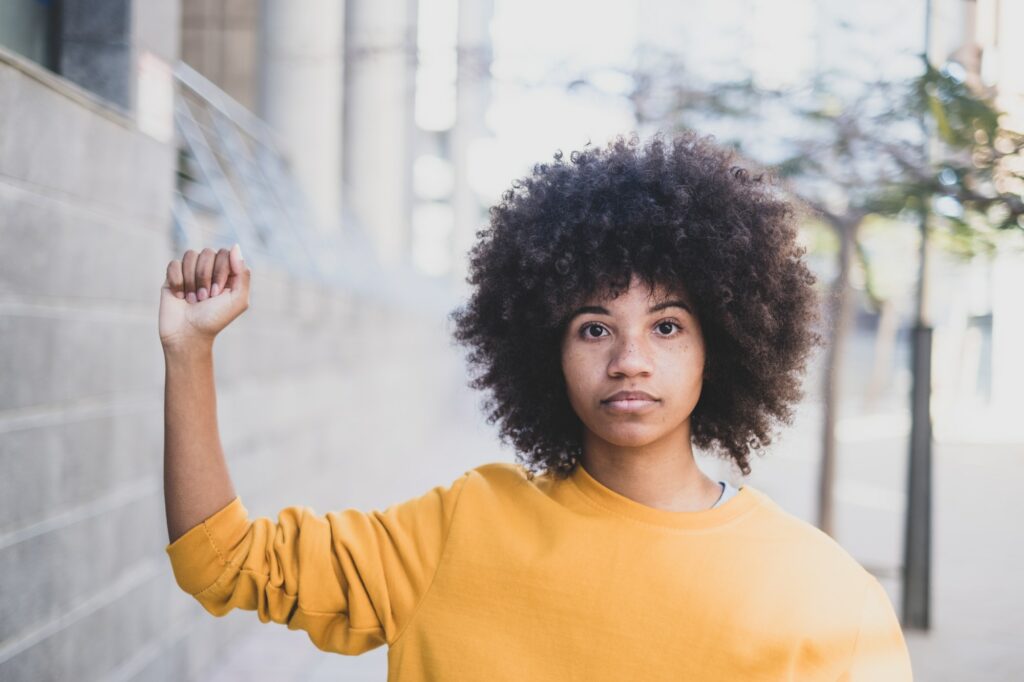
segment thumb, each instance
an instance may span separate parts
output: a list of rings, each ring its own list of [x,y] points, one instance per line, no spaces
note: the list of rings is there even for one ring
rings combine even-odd
[[[235,243],[229,253],[229,260],[232,272],[239,275],[241,272],[241,266],[244,262],[244,258],[242,255],[240,245]]]
[[[249,273],[242,255],[240,245],[236,243],[229,252],[229,259],[230,273],[225,288],[229,289],[233,292],[242,290],[247,288]]]

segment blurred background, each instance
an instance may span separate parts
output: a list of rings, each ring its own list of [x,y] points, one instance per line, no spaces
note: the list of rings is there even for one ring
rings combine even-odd
[[[216,343],[220,432],[237,490],[252,515],[275,517],[284,506],[379,509],[448,483],[478,463],[514,459],[482,415],[445,315],[466,298],[466,253],[503,191],[534,164],[619,134],[698,129],[777,173],[780,187],[808,206],[800,231],[822,295],[824,347],[807,372],[805,402],[746,477],[706,452],[699,461],[709,474],[762,489],[787,510],[826,531],[881,580],[903,622],[917,680],[1024,680],[1024,542],[1016,498],[1024,469],[1024,204],[1024,41],[1024,4],[1016,0],[785,0],[585,2],[581,0],[0,0],[0,576],[0,680],[383,680],[387,651],[346,658],[317,651],[303,633],[259,623],[251,611],[214,619],[176,586],[170,571],[162,494],[163,360],[155,322],[166,264],[189,248],[240,246],[254,272],[250,309]]]

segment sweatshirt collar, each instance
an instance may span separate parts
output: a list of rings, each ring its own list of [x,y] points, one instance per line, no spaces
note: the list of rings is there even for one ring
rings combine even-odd
[[[569,477],[572,486],[582,495],[595,504],[615,514],[648,524],[687,529],[708,529],[721,526],[744,514],[761,502],[763,494],[747,484],[743,484],[732,498],[717,507],[694,512],[680,512],[659,509],[642,504],[624,496],[600,483],[587,472],[579,462]]]

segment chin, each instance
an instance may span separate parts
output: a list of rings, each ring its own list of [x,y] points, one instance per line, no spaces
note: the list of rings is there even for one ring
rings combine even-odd
[[[667,434],[653,431],[640,425],[633,427],[624,425],[618,428],[598,430],[592,430],[593,434],[598,438],[610,444],[620,447],[629,447],[634,448],[647,446],[659,440]]]

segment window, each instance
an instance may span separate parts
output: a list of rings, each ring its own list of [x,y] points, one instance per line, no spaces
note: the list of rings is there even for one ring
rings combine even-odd
[[[59,21],[59,0],[3,0],[0,4],[0,45],[41,64],[54,71],[58,70],[57,40]]]
[[[131,0],[0,0],[0,45],[21,54],[95,94],[124,111],[131,109]]]

